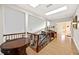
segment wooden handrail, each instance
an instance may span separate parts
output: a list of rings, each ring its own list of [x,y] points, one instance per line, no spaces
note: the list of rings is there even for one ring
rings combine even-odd
[[[29,33],[29,32],[27,32],[27,35],[29,35],[30,34],[30,41],[32,40],[34,40],[35,42],[33,42],[35,44],[35,49],[37,53],[39,48],[38,48],[38,42],[39,42],[39,34],[35,34],[35,33]],[[34,37],[34,38],[33,38]],[[31,42],[30,42],[31,43]]]
[[[35,35],[39,35],[40,34],[32,33],[27,32],[27,34]]]
[[[36,45],[35,43],[36,48],[36,52],[40,51],[39,50],[39,36],[44,34],[39,34],[31,33],[27,32],[27,36],[29,33],[31,37],[30,37],[31,41],[32,39],[36,41]],[[33,35],[34,37],[33,39],[32,37]],[[42,42],[44,39],[41,41]],[[42,38],[41,37],[41,39],[42,39]]]
[[[21,32],[23,33],[18,33],[6,34],[3,35],[3,39],[4,37],[6,41],[16,39],[20,38],[24,38],[26,34],[26,32]]]
[[[20,34],[26,34],[26,32],[21,32],[23,33],[17,33],[7,34],[3,34],[3,36],[15,35]]]
[[[28,35],[30,39],[29,40],[31,39],[32,40],[36,41],[34,43],[33,41],[35,48],[34,50],[37,52],[41,51],[40,50],[40,48],[42,48],[48,44],[49,41],[50,43],[51,39],[52,35],[51,37],[52,31],[47,31],[49,32],[39,34],[33,33],[31,33],[27,32],[27,36]],[[41,37],[40,39],[40,35],[41,35],[46,37]],[[45,41],[44,43],[44,39],[45,40],[47,41]],[[42,39],[41,41],[39,40]],[[54,31],[53,33],[55,33]],[[46,39],[49,39],[47,40]]]

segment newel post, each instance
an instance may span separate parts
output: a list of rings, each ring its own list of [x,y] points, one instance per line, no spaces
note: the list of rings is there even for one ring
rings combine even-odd
[[[39,35],[36,35],[37,40],[36,45],[36,52],[39,52]]]

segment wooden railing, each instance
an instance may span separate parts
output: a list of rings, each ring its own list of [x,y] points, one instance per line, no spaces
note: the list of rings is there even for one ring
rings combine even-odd
[[[39,50],[44,47],[47,43],[47,36],[45,36],[39,43],[39,47],[40,49]]]
[[[54,39],[55,35],[54,37],[55,32],[52,32],[51,31],[47,32],[45,35],[41,34],[39,34],[31,33],[27,32],[28,37],[30,44],[31,49],[32,48],[37,52],[38,52],[44,47],[51,41],[52,41],[51,37],[53,37]],[[41,39],[40,37],[42,35]]]
[[[37,52],[38,52],[38,48],[39,36],[38,34],[32,33],[27,32],[28,37],[30,44],[31,49],[32,48]]]
[[[7,41],[20,38],[25,38],[26,34],[25,32],[21,32],[23,33],[17,33],[9,34],[5,34],[4,33],[3,38]]]
[[[45,44],[40,44],[44,41],[45,41],[46,37],[45,35],[44,39],[42,36],[40,39],[40,35],[43,35],[41,34],[30,33],[26,33],[28,34],[28,37],[30,41],[30,46],[37,52],[39,52],[40,48]],[[32,47],[32,43],[34,46],[35,47]],[[42,39],[42,41],[39,40]],[[45,43],[45,42],[44,42],[44,43]]]

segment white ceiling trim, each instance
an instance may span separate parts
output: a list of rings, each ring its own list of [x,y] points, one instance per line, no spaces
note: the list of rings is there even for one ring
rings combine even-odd
[[[55,10],[47,12],[45,15],[49,15],[54,14],[61,11],[67,10],[67,6],[66,6],[59,8]]]
[[[75,6],[74,5],[70,5],[72,9],[70,11],[65,11],[65,14],[66,12],[70,12],[71,11],[71,14],[70,14],[66,16],[64,15],[66,17],[63,17],[63,14],[64,12],[60,12],[58,13],[59,16],[61,15],[62,17],[57,17],[57,13],[53,15],[50,15],[50,16],[46,16],[45,13],[43,13],[44,10],[43,10],[39,8],[39,10],[38,10],[38,7],[40,7],[42,8],[46,6],[43,4],[44,6],[43,7],[39,5],[39,6],[36,7],[36,8],[34,8],[28,4],[19,4],[19,5],[16,5],[17,7],[20,7],[21,9],[25,10],[25,11],[33,14],[39,17],[39,18],[46,19],[46,20],[52,20],[53,21],[54,20],[55,21],[55,20],[62,19],[62,18],[68,18],[73,16],[74,12],[76,10],[75,8],[78,8]],[[62,6],[61,4],[60,6]],[[52,6],[51,6],[53,8]],[[68,4],[67,4],[68,5]],[[64,5],[63,5],[64,6]],[[56,6],[55,7],[56,7]],[[74,7],[73,7],[74,6]],[[73,10],[72,10],[73,9]]]

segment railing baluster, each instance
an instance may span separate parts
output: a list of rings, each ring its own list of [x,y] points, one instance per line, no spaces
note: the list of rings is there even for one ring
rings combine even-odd
[[[5,38],[7,41],[7,36]]]
[[[8,40],[10,40],[10,36],[8,36]]]
[[[20,33],[8,34],[3,35],[3,37],[7,40],[5,41],[9,40],[21,38],[25,37],[26,33],[24,32],[25,33]]]
[[[11,39],[13,39],[12,36],[11,34]]]

